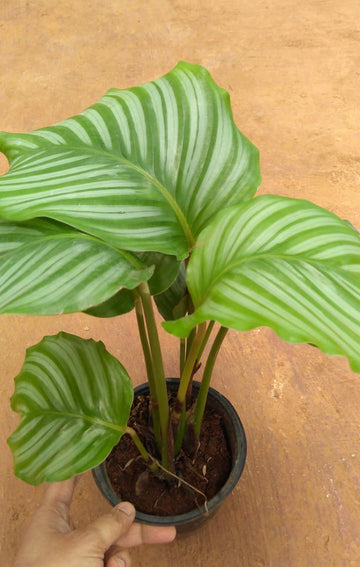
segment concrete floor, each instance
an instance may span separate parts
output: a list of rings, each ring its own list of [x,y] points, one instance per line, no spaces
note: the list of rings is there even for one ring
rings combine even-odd
[[[182,59],[205,65],[218,83],[230,91],[235,119],[241,130],[260,148],[263,182],[260,192],[309,199],[349,220],[360,230],[360,72],[360,6],[358,0],[274,0],[196,0],[110,0],[104,1],[0,0],[0,130],[26,131],[62,120],[95,102],[108,88],[132,86],[160,76]],[[309,346],[291,346],[281,342],[272,332],[263,329],[244,334],[230,333],[215,372],[214,385],[233,401],[246,428],[249,447],[247,465],[241,481],[213,522],[194,535],[170,545],[133,550],[133,566],[215,567],[221,564],[233,567],[347,567],[360,565],[360,470],[359,427],[360,377],[350,371],[346,360],[326,356]],[[9,409],[9,398],[13,390],[13,377],[21,368],[26,347],[61,329],[104,341],[110,351],[120,357],[138,384],[142,381],[143,369],[133,316],[103,322],[83,315],[36,318],[8,316],[0,318],[1,465],[0,474],[0,565],[10,565],[25,524],[42,497],[43,487],[30,487],[13,476],[11,456],[5,441],[18,422]],[[108,508],[96,491],[89,473],[79,483],[73,509],[75,524],[82,525]],[[167,374],[175,373],[176,344],[171,337],[165,337]],[[6,160],[0,155],[0,172],[6,172]]]

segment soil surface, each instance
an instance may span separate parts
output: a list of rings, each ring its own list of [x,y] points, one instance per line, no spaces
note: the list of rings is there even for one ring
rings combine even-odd
[[[231,455],[221,417],[208,407],[205,412],[199,443],[195,443],[190,435],[175,462],[175,473],[178,478],[169,477],[161,471],[154,473],[150,471],[146,463],[139,453],[129,435],[124,435],[117,446],[113,449],[106,462],[108,476],[115,491],[121,499],[131,501],[138,510],[145,513],[161,516],[167,516],[181,514],[203,505],[219,491],[228,478],[232,465]],[[132,407],[129,425],[136,430],[150,454],[158,459],[159,455],[155,443],[151,423],[151,416],[148,397],[141,395],[136,398]]]

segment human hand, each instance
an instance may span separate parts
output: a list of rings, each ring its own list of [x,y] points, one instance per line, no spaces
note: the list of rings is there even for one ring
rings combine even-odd
[[[140,524],[134,523],[135,509],[130,503],[121,503],[109,512],[96,520],[85,528],[73,529],[71,524],[70,513],[70,506],[75,485],[75,479],[70,479],[66,481],[49,484],[42,503],[33,517],[15,561],[14,567],[129,567],[130,563],[129,553],[123,548],[133,547],[144,543],[164,543],[172,541],[176,534],[175,528],[151,527]]]

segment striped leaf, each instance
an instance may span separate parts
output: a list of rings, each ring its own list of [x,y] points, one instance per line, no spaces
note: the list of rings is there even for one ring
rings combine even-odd
[[[20,425],[8,440],[14,459],[16,476],[32,484],[62,480],[92,468],[104,460],[124,432],[129,417],[133,396],[133,388],[129,377],[120,362],[107,352],[103,344],[64,333],[46,337],[38,344],[28,349],[22,370],[15,380],[16,387],[11,402],[12,408],[21,415]]]
[[[227,327],[244,331],[260,326],[268,326],[275,330],[282,339],[293,343],[310,342],[327,353],[346,355],[355,371],[360,372],[360,236],[349,224],[324,209],[305,201],[266,195],[224,211],[200,235],[188,267],[188,285],[196,311],[188,317],[164,324],[167,330],[184,338],[197,323],[213,319]]]
[[[159,79],[141,86],[124,90],[112,89],[97,103],[80,114],[54,126],[23,134],[0,133],[0,148],[9,158],[10,170],[0,180],[0,216],[12,220],[21,221],[40,216],[59,220],[123,249],[138,251],[155,251],[183,258],[187,256],[199,233],[220,209],[252,198],[260,182],[257,150],[239,131],[233,122],[228,93],[217,86],[204,68],[181,62],[170,72]]]
[[[142,262],[155,270],[148,281],[150,293],[153,295],[161,294],[170,287],[177,276],[180,268],[180,263],[176,260],[175,256],[169,256],[154,252],[143,252],[135,254]],[[127,289],[122,289],[109,299],[102,303],[86,310],[86,313],[98,317],[112,317],[121,315],[130,311],[134,308],[134,296],[132,292]]]
[[[81,311],[104,301],[115,294],[122,287],[132,289],[152,276],[153,269],[144,265],[139,259],[130,253],[117,250],[93,237],[61,224],[41,219],[17,223],[0,219],[0,313],[10,313],[48,315]]]
[[[49,236],[55,235],[59,232],[64,231],[65,226],[60,223],[43,219],[35,219],[19,223],[4,220],[0,218],[0,258],[13,251],[18,247],[24,245],[37,241],[41,238],[45,238]],[[70,227],[66,227],[68,232],[73,232]]]

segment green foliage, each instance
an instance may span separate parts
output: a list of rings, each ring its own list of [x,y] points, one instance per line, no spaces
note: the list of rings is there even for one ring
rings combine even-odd
[[[173,286],[173,282],[178,280],[178,273],[180,269],[180,262],[173,256],[165,255],[155,252],[134,253],[143,263],[147,265],[152,272],[148,283],[151,294],[158,298],[165,294],[167,290]],[[135,300],[134,293],[128,289],[124,288],[101,304],[89,308],[85,312],[93,316],[101,317],[105,318],[112,317],[127,313],[134,308]],[[150,274],[150,271],[145,272]]]
[[[100,101],[80,114],[56,125],[26,134],[0,133],[0,148],[10,160],[10,171],[0,179],[0,216],[18,221],[44,216],[61,221],[101,239],[116,247],[134,251],[155,251],[183,258],[188,255],[200,231],[218,210],[252,197],[260,181],[257,150],[239,131],[233,122],[228,94],[215,84],[206,70],[198,66],[180,62],[171,72],[157,80],[135,88],[124,90],[111,89]]]
[[[46,481],[62,480],[91,468],[102,462],[125,431],[133,398],[133,388],[130,378],[121,363],[106,351],[102,343],[84,339],[65,333],[46,337],[37,345],[28,349],[23,367],[19,375],[15,378],[16,390],[11,400],[12,409],[21,414],[21,424],[8,440],[14,457],[16,474],[25,481],[36,484]]]
[[[164,465],[168,458],[168,434],[185,416],[174,410],[170,424],[162,358],[150,297],[152,293],[167,330],[181,338],[180,379],[177,408],[182,406],[191,377],[212,331],[214,320],[222,325],[206,362],[206,385],[200,389],[198,408],[203,408],[214,360],[227,328],[246,330],[266,324],[288,342],[310,342],[327,353],[345,355],[355,370],[360,371],[360,236],[349,223],[308,202],[268,195],[252,199],[260,182],[258,151],[234,125],[228,93],[215,84],[207,71],[199,66],[182,62],[161,78],[138,87],[122,90],[112,89],[89,109],[56,125],[23,134],[0,133],[0,150],[9,158],[10,170],[0,178],[0,313],[50,314],[81,311],[100,317],[113,317],[135,308],[153,403],[154,430]],[[22,416],[21,426],[10,438],[18,475],[32,483],[62,479],[89,468],[105,457],[124,431],[130,400],[129,380],[123,368],[97,343],[63,334],[47,338],[28,351],[25,365],[17,380],[12,405]],[[182,443],[178,433],[176,447]]]
[[[269,195],[265,195],[223,211],[199,236],[200,245],[193,252],[187,271],[187,283],[196,311],[188,317],[164,324],[167,330],[181,337],[186,337],[193,327],[207,320],[217,320],[222,326],[244,331],[260,326],[270,326],[285,340],[292,343],[310,342],[327,353],[347,355],[355,371],[360,372],[359,338],[360,334],[360,237],[349,224],[327,211],[309,202]]]
[[[18,223],[0,219],[0,313],[10,313],[48,315],[81,311],[99,303],[111,296],[120,288],[133,289],[153,275],[153,268],[145,265],[133,254],[113,248],[96,238],[80,232],[60,223],[39,219]]]

